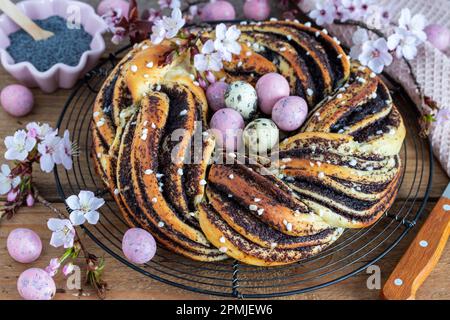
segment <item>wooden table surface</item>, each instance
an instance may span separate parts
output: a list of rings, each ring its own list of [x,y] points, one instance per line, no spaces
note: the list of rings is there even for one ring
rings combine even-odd
[[[18,227],[31,228],[39,234],[44,244],[42,256],[32,266],[37,267],[45,267],[50,259],[61,254],[63,250],[54,248],[49,245],[50,232],[46,226],[46,222],[53,214],[39,204],[32,208],[23,208],[12,220],[1,220],[0,227],[0,299],[20,299],[16,287],[16,281],[21,272],[31,266],[18,264],[12,260],[6,251],[6,239],[10,231]],[[106,298],[115,299],[211,299],[216,297],[193,293],[172,287],[150,279],[132,270],[106,254],[106,265],[105,279],[110,287]],[[0,140],[31,121],[47,122],[54,125],[70,90],[60,90],[51,94],[45,94],[37,89],[33,89],[36,105],[32,113],[26,117],[18,119],[11,117],[0,109]],[[309,293],[292,296],[286,299],[378,299],[380,290],[369,290],[366,285],[368,274],[362,272],[357,275],[335,285]],[[431,275],[424,284],[417,295],[417,299],[450,299],[450,278],[447,273],[450,268],[450,246],[447,246],[440,261]],[[384,283],[419,228],[415,228],[391,252],[378,263],[381,269],[381,278]],[[45,175],[36,170],[35,181],[45,197],[62,209],[64,207],[57,195],[53,175]],[[449,181],[439,164],[434,160],[435,167],[431,197],[424,213],[425,218]],[[77,292],[65,289],[65,280],[59,274],[56,278],[58,290],[55,299],[96,299],[95,295],[91,290],[87,290],[84,295],[80,297]],[[0,89],[16,81],[2,69],[0,73]],[[88,238],[84,236],[84,241],[90,251],[100,256],[105,253]],[[4,153],[4,144],[0,142],[0,155]],[[99,1],[86,1],[95,4]]]

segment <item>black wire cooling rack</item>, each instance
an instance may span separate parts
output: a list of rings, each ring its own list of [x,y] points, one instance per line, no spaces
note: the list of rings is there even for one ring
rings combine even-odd
[[[266,268],[246,265],[232,260],[214,263],[203,263],[190,260],[159,247],[155,256],[150,262],[144,265],[136,265],[126,260],[121,249],[121,241],[124,233],[128,228],[115,203],[109,195],[105,195],[106,204],[101,211],[101,218],[97,225],[85,226],[85,231],[101,248],[124,264],[146,276],[177,287],[196,292],[218,296],[242,298],[268,298],[303,293],[328,286],[348,278],[362,271],[382,258],[399,243],[414,226],[426,205],[431,185],[432,169],[432,154],[428,140],[420,138],[416,115],[407,117],[406,113],[415,113],[413,104],[402,90],[395,90],[394,97],[399,106],[410,105],[408,110],[400,110],[405,120],[407,135],[401,154],[405,169],[401,181],[399,193],[395,202],[388,212],[377,222],[368,228],[356,230],[346,230],[336,243],[319,254],[315,256],[287,266]],[[97,92],[108,74],[128,48],[124,48],[101,63],[82,80],[73,91],[65,105],[57,125],[60,130],[69,130],[72,138],[79,148],[79,156],[74,157],[73,169],[69,171],[59,169],[55,171],[56,184],[60,197],[64,199],[72,194],[76,194],[81,190],[90,190],[100,194],[104,193],[103,184],[95,172],[90,154],[91,142],[91,121],[93,105]]]

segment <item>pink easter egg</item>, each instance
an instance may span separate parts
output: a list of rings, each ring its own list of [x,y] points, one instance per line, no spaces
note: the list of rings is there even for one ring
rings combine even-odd
[[[153,237],[150,233],[145,230],[138,228],[130,228],[124,235],[122,242],[122,249],[125,256],[128,260],[134,263],[138,264],[142,264],[146,263],[151,260],[154,256],[156,252],[156,243]]]
[[[30,263],[38,259],[41,253],[42,249],[42,243],[40,238],[38,234],[33,231],[29,229],[23,228],[18,228],[11,231],[8,236],[7,241],[7,248],[8,252],[13,259],[18,262],[23,263]]]
[[[266,20],[270,15],[271,7],[270,9],[270,4],[268,0],[247,0],[244,5],[244,14],[246,18],[256,20]]]
[[[292,131],[296,130],[303,124],[306,119],[308,113],[308,109],[306,101],[302,98],[297,96],[291,96],[280,99],[276,104],[273,109],[272,114],[272,119],[281,130],[288,131]]]
[[[270,115],[275,104],[279,100],[284,97],[289,96],[290,92],[290,87],[288,81],[281,75],[277,73],[268,73],[260,78],[257,82],[256,87],[260,109],[266,114]]]
[[[218,110],[226,107],[225,104],[225,99],[224,97],[225,93],[229,86],[228,84],[222,81],[218,81],[210,85],[207,89],[206,94],[209,106],[213,111],[217,111]]]
[[[214,21],[227,20],[231,20],[235,19],[236,15],[235,10],[232,4],[228,1],[216,0],[218,1],[211,2],[207,4],[202,8],[201,13],[201,21]]]
[[[19,277],[17,284],[17,288],[20,296],[26,300],[51,300],[54,296],[56,292],[56,286],[54,281],[52,277],[46,272],[42,269],[36,268],[31,268],[24,271]]]
[[[0,102],[4,110],[11,115],[15,117],[21,117],[29,114],[32,110],[34,103],[34,98],[32,92],[26,87],[18,84],[15,84],[4,87],[0,94]]]
[[[99,3],[97,10],[98,15],[102,16],[114,9],[115,10],[119,10],[122,15],[123,16],[128,17],[129,8],[129,4],[128,1],[120,0],[104,0]]]
[[[444,51],[447,50],[450,45],[450,33],[449,29],[443,26],[436,24],[430,24],[425,28],[425,32],[427,35],[427,40],[440,51]]]
[[[215,135],[218,146],[223,148],[230,152],[237,150],[241,147],[242,139],[242,132],[245,125],[244,120],[241,114],[237,111],[233,109],[229,108],[224,108],[219,110],[213,115],[211,119],[210,126],[214,135]]]

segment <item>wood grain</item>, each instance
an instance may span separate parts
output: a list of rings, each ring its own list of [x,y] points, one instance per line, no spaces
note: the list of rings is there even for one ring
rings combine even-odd
[[[50,234],[45,223],[53,215],[41,205],[23,209],[11,220],[1,222],[0,227],[0,299],[20,299],[16,287],[16,281],[21,272],[31,266],[17,263],[12,260],[6,251],[6,238],[11,230],[18,227],[27,227],[32,229],[40,235],[44,245],[43,254],[32,266],[39,267],[45,267],[50,259],[61,254],[61,250],[53,248],[48,245]],[[84,241],[89,250],[100,256],[104,254],[107,265],[105,278],[109,285],[108,299],[172,299],[176,300],[185,299],[197,300],[202,299],[216,299],[216,297],[193,293],[166,285],[137,273],[102,251],[86,236]],[[9,116],[0,109],[0,140],[31,121],[48,122],[54,126],[70,90],[60,90],[52,94],[45,94],[33,88],[36,101],[36,106],[32,113],[26,117],[18,119]],[[369,274],[362,272],[357,275],[335,285],[305,294],[291,296],[285,299],[313,300],[318,299],[378,299],[380,294],[379,289],[369,290],[366,284]],[[417,299],[450,299],[450,278],[448,272],[450,265],[450,245],[444,249],[441,260],[417,294]],[[381,270],[381,281],[385,282],[416,233],[420,228],[414,228],[398,246],[377,263]],[[433,176],[433,185],[430,196],[431,200],[425,210],[424,217],[430,212],[449,180],[436,161],[434,159],[435,170]],[[57,194],[53,175],[43,174],[36,170],[36,178],[37,184],[44,196],[55,203],[60,209],[64,208]],[[56,277],[58,292],[55,299],[95,299],[93,292],[88,290],[84,296],[78,296],[78,292],[67,290],[65,281],[60,274]],[[0,88],[15,82],[4,70],[0,70]],[[406,178],[410,179],[411,175],[416,169],[414,159],[408,154],[406,173]],[[407,139],[408,148],[413,147],[414,139]],[[0,156],[4,151],[4,145],[0,142]],[[116,47],[109,45],[108,51],[113,51]],[[100,1],[85,1],[96,5]],[[399,198],[406,197],[407,193],[399,194]],[[421,162],[418,164],[427,166],[430,164]],[[155,4],[156,0],[146,1]],[[408,121],[416,121],[411,117]],[[235,0],[235,4],[242,1]],[[423,221],[419,221],[419,227]]]
[[[450,211],[443,208],[450,207],[450,199],[446,198],[441,198],[431,212],[413,241],[388,279],[382,290],[381,295],[384,299],[393,300],[410,300],[415,299],[416,293],[422,284],[430,274],[438,262],[444,250],[450,234]]]

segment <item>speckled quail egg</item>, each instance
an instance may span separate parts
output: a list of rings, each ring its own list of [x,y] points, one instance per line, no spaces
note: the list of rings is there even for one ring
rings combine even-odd
[[[231,108],[237,111],[242,115],[244,119],[248,119],[252,117],[255,113],[257,109],[257,94],[255,88],[250,84],[246,82],[242,81],[236,81],[231,83],[229,87],[225,93],[225,105],[229,108]]]
[[[249,123],[244,130],[243,135],[243,139],[245,144],[251,152],[256,153],[263,155],[269,151],[278,143],[279,137],[279,130],[276,125],[272,120],[263,118],[259,118]]]

